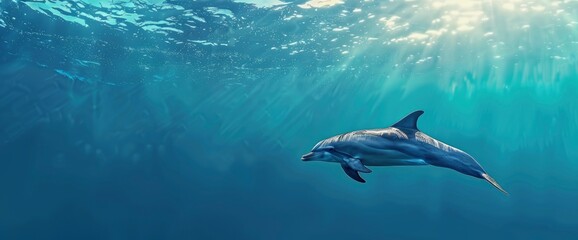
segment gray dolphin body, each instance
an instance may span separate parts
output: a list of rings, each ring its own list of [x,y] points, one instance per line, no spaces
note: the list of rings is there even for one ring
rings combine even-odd
[[[410,114],[388,128],[356,131],[339,135],[323,140],[316,144],[310,152],[302,156],[302,161],[320,161],[340,163],[346,174],[354,180],[364,183],[364,179],[360,177],[359,172],[366,173],[372,172],[365,166],[405,166],[430,165],[452,169],[467,175],[486,180],[502,192],[507,193],[494,179],[490,177],[474,158],[463,151],[435,139],[420,131],[417,127],[418,118],[424,113],[420,110]]]

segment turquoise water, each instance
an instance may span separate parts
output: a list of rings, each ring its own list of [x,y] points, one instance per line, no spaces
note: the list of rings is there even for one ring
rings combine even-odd
[[[578,19],[578,1],[400,1],[354,0],[132,1],[56,0],[40,1],[0,0],[0,239],[576,239],[578,235]],[[418,108],[426,111],[419,121],[420,129],[433,137],[468,152],[511,194],[507,197],[482,180],[437,167],[372,167],[373,173],[362,175],[368,182],[362,185],[348,178],[337,164],[300,161],[317,141],[352,130],[386,127]]]

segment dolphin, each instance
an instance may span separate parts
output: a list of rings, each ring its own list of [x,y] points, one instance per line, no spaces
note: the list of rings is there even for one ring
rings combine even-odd
[[[301,161],[321,161],[339,163],[347,175],[353,179],[362,183],[366,182],[358,172],[367,173],[373,172],[365,166],[413,166],[430,165],[452,169],[464,174],[485,180],[504,193],[508,194],[482,167],[474,158],[465,152],[433,138],[420,131],[417,126],[418,119],[425,111],[419,110],[408,115],[389,127],[381,129],[360,130],[347,133],[328,138],[317,143],[310,152],[302,156]]]

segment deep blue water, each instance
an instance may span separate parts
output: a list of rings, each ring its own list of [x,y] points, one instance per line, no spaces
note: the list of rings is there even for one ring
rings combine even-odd
[[[578,239],[578,1],[456,1],[298,0],[188,1],[0,0],[0,239],[440,239]],[[372,167],[374,173],[362,175],[368,182],[362,185],[348,178],[337,164],[300,161],[300,156],[308,152],[318,140],[353,130],[387,127],[417,108],[426,111],[419,121],[421,131],[469,153],[511,194],[506,196],[484,181],[447,169],[434,167]]]

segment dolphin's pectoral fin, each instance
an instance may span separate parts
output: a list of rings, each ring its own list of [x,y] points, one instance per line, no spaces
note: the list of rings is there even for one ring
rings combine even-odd
[[[365,173],[371,173],[372,171],[364,165],[363,165],[359,159],[355,158],[349,158],[345,160],[345,161],[350,168],[356,171],[362,172]]]
[[[349,167],[347,164],[343,163],[342,162],[341,166],[345,173],[350,177],[355,180],[359,182],[364,183],[366,182],[363,178],[362,179],[357,171]]]

